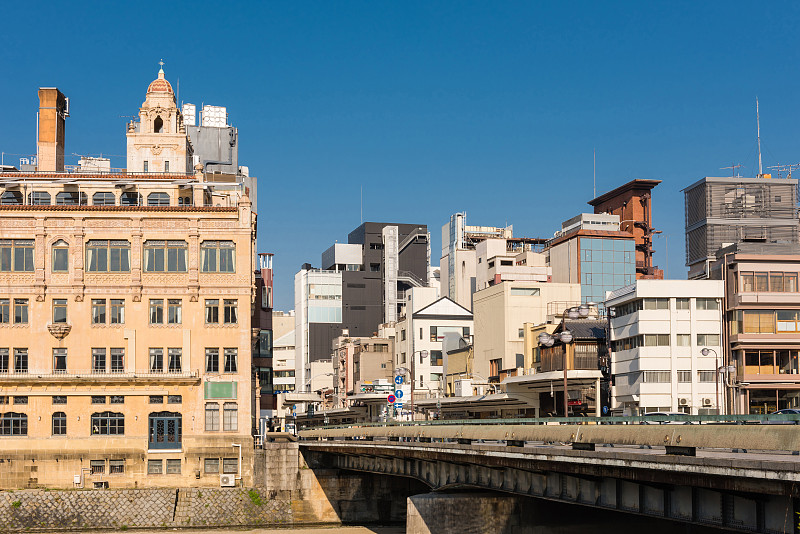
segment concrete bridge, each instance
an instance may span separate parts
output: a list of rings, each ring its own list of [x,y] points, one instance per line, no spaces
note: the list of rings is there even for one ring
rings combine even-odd
[[[746,532],[771,533],[800,532],[800,425],[709,425],[675,424],[637,425],[587,425],[579,424],[537,425],[417,424],[397,426],[374,426],[305,430],[300,433],[300,448],[311,468],[333,468],[417,479],[435,491],[459,488],[475,488],[538,498]],[[448,514],[440,507],[432,507],[433,516],[422,520],[435,522]]]

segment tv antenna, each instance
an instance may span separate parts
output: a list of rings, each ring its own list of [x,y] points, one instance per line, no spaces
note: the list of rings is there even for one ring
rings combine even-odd
[[[758,98],[756,98],[757,116],[757,133],[758,155],[758,163],[759,167],[758,176],[760,179],[763,175],[762,160],[761,147],[760,132],[760,128],[759,105]]]
[[[742,167],[744,165],[738,164],[732,164],[731,166],[719,168],[722,170],[727,169],[731,169],[732,174],[731,177],[736,177],[735,169]]]

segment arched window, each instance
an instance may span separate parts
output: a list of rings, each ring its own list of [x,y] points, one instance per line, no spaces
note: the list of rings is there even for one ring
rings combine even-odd
[[[93,413],[91,417],[91,435],[124,435],[124,415],[121,413],[106,411],[107,412]]]
[[[12,191],[6,190],[0,197],[0,205],[18,205],[23,203],[23,199],[21,191]]]
[[[148,195],[147,200],[147,206],[170,206],[170,198],[168,194],[164,192],[153,192]]]
[[[67,435],[67,418],[65,412],[54,412],[52,418],[52,435]]]
[[[0,436],[27,436],[28,426],[27,415],[23,413],[8,412],[8,413],[0,414]]]
[[[56,205],[88,205],[88,199],[87,195],[83,192],[79,193],[75,191],[64,191],[56,194]]]
[[[28,200],[30,205],[51,205],[51,196],[48,192],[42,191],[34,191],[30,193]]]
[[[93,205],[100,206],[111,206],[115,205],[115,195],[111,192],[98,192],[93,195]]]
[[[120,200],[120,205],[125,206],[137,206],[141,205],[142,198],[140,194],[136,192],[126,192],[122,194]]]
[[[69,246],[67,242],[63,240],[59,240],[52,244],[52,272],[67,272],[68,268]]]
[[[154,133],[162,133],[163,131],[163,121],[160,116],[157,116],[155,120],[153,125],[154,129]]]
[[[182,437],[182,419],[180,413],[163,411],[149,414],[149,430],[148,449],[180,449]]]
[[[178,205],[181,206],[191,206],[192,204],[192,200],[190,196],[179,196],[178,199]]]

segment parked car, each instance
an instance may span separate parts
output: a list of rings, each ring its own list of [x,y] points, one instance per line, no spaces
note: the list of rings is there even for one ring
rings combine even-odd
[[[681,412],[649,412],[642,415],[646,418],[651,417],[661,417],[682,416],[689,415]],[[644,421],[640,424],[692,424],[692,422],[688,421]]]
[[[788,409],[783,409],[773,412],[768,415],[800,415],[800,409],[786,408]],[[791,424],[795,425],[800,424],[800,421],[761,421],[761,424]]]

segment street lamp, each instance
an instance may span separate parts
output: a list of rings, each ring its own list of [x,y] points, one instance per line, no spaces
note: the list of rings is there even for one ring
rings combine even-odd
[[[557,339],[565,345],[562,352],[563,382],[563,407],[564,417],[568,417],[568,396],[567,351],[566,345],[573,341],[573,336],[571,332],[565,328],[564,322],[567,317],[571,319],[586,318],[590,312],[590,303],[577,306],[571,307],[563,311],[561,322],[562,332],[555,334],[550,334],[546,332],[540,333],[538,337],[539,344],[548,347],[552,347]]]
[[[719,382],[721,373],[725,373],[726,377],[730,377],[730,373],[735,372],[735,366],[731,365],[727,365],[719,366],[719,358],[717,353],[714,349],[704,348],[700,351],[703,356],[707,356],[713,352],[715,357],[715,383],[716,401],[718,414],[722,415],[721,413],[719,399]],[[728,382],[726,379],[726,386]]]

